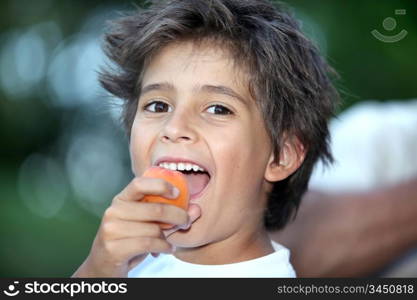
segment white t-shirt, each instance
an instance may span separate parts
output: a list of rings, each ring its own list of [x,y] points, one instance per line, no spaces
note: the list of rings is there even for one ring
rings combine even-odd
[[[179,260],[174,255],[168,254],[161,254],[156,258],[150,255],[142,262],[135,267],[128,273],[128,277],[173,277],[177,278],[184,277],[203,277],[207,278],[230,277],[238,278],[249,277],[296,277],[295,271],[289,261],[290,253],[288,249],[272,240],[271,242],[275,252],[265,256],[250,260],[236,263],[219,265],[203,265],[190,263]]]
[[[417,176],[417,99],[411,99],[407,101],[380,102],[372,101],[365,101],[350,108],[331,121],[330,128],[332,140],[331,144],[332,152],[336,162],[326,169],[321,162],[316,165],[309,184],[311,188],[334,192],[345,191],[361,191],[396,184],[408,180]]]

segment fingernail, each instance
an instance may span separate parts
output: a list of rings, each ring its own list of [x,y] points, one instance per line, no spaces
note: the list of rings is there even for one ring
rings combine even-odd
[[[182,229],[184,229],[185,230],[190,228],[191,226],[191,219],[189,222],[184,225]]]
[[[172,245],[171,247],[171,251],[173,254],[176,250],[176,246]]]
[[[180,192],[178,188],[174,187],[173,186],[171,193],[173,197],[173,198],[177,198],[179,196]]]

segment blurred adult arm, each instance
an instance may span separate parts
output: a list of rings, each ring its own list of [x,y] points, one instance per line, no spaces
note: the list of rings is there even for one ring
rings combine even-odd
[[[354,277],[371,275],[377,272],[410,249],[417,246],[417,177],[411,180],[391,186],[363,192],[345,193],[333,193],[311,190],[306,193],[299,210],[296,219],[283,230],[271,233],[271,238],[291,249],[291,261],[299,277]]]

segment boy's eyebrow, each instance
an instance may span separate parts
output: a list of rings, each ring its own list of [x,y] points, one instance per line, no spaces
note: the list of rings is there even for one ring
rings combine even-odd
[[[201,86],[197,86],[194,90],[198,90],[209,93],[223,94],[236,99],[241,102],[245,105],[249,104],[247,100],[232,89],[226,86],[220,85],[205,85]],[[141,91],[141,95],[145,94],[152,91],[166,91],[175,90],[175,86],[168,82],[163,82],[157,83],[147,85],[143,87]]]
[[[173,90],[175,89],[173,85],[167,82],[163,82],[161,83],[149,84],[142,88],[141,93],[141,95],[145,94],[152,91],[159,90],[159,91],[162,90],[168,91],[169,90]]]
[[[226,95],[234,98],[238,100],[244,104],[244,105],[248,105],[248,101],[243,97],[241,96],[232,89],[226,86],[220,85],[203,85],[201,88],[201,90],[209,93],[214,93]]]

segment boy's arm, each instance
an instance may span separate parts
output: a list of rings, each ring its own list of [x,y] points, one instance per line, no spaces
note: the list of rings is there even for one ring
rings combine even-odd
[[[327,194],[316,191],[309,191],[305,196],[296,219],[283,230],[271,233],[271,237],[275,240],[290,248],[293,265],[299,277],[325,277],[362,276],[369,275],[378,271],[412,247],[417,245],[417,177],[413,180],[393,186],[367,192],[336,194]]]

